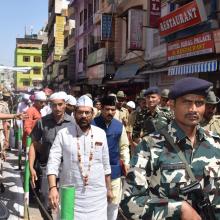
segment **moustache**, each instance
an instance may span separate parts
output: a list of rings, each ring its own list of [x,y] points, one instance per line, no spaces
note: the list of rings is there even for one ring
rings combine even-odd
[[[198,119],[199,117],[198,113],[194,112],[189,113],[185,114],[185,117],[194,117]]]

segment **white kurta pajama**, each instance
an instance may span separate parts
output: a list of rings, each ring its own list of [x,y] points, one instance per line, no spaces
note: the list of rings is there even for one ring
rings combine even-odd
[[[74,215],[76,220],[107,220],[107,193],[105,179],[105,175],[110,174],[111,170],[109,162],[109,155],[105,131],[92,125],[89,132],[86,136],[79,127],[79,126],[75,124],[61,130],[58,133],[51,149],[47,166],[47,175],[55,174],[58,177],[59,167],[61,165],[60,182],[60,186],[65,185],[74,185],[76,190],[75,206]],[[81,156],[86,172],[88,167],[91,147],[91,142],[93,141],[94,151],[91,168],[89,174],[88,185],[84,186],[81,172],[79,167],[79,163],[77,153],[77,131],[78,131]],[[63,163],[61,164],[61,159],[63,156]],[[91,131],[93,135],[91,139]]]

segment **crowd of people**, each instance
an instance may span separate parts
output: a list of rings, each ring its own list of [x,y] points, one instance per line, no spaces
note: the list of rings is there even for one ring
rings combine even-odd
[[[91,94],[85,94],[79,97],[74,97],[62,91],[55,92],[47,88],[32,95],[23,94],[15,115],[5,115],[6,119],[0,126],[4,140],[1,145],[7,147],[9,125],[8,118],[16,118],[16,126],[23,129],[23,145],[24,151],[27,136],[31,137],[32,141],[29,152],[29,160],[32,185],[39,191],[41,200],[48,213],[59,209],[59,187],[73,185],[76,191],[74,214],[76,220],[94,219],[115,220],[120,218],[135,219],[183,219],[203,219],[203,213],[197,206],[199,202],[197,197],[193,194],[186,195],[181,192],[181,188],[197,181],[210,201],[215,218],[220,220],[220,136],[220,126],[219,117],[216,113],[219,99],[212,90],[212,83],[201,79],[189,77],[176,82],[171,89],[165,89],[161,91],[158,87],[150,87],[140,92],[135,100],[128,100],[124,92],[110,93],[94,99]],[[1,113],[9,114],[9,111],[3,110],[6,105],[0,99]],[[167,139],[167,135],[172,139],[172,143]],[[47,218],[42,210],[42,218]],[[172,146],[177,144],[177,150]],[[179,156],[180,150],[184,156]]]

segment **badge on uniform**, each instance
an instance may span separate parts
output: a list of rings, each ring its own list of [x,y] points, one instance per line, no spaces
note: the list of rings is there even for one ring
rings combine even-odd
[[[95,146],[98,147],[100,147],[104,144],[101,142],[95,142]]]

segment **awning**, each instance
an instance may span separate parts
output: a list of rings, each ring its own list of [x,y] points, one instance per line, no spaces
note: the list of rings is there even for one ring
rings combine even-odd
[[[124,83],[128,83],[129,81],[129,79],[125,79],[121,80],[116,80],[112,81],[114,80],[111,81],[107,81],[106,84],[114,84],[119,83],[117,84]]]
[[[138,64],[126,64],[122,66],[118,68],[118,69],[115,74],[113,81],[120,80],[128,79],[133,78],[136,74],[137,72],[140,67]]]
[[[167,72],[168,71],[168,67],[165,67],[163,68],[151,70],[146,70],[139,73],[141,75],[143,75],[155,73]]]
[[[175,75],[183,75],[196,73],[209,72],[213,72],[218,70],[218,61],[216,60],[210,60],[212,61],[208,61],[193,63],[187,64],[175,66],[172,66],[168,68],[168,75],[172,76]]]

